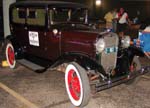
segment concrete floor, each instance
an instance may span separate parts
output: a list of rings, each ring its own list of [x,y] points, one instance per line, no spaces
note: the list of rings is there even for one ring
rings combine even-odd
[[[15,69],[4,68],[0,67],[0,108],[74,108],[71,104],[69,100],[65,89],[64,75],[65,74],[57,71],[48,71],[44,73],[40,74],[34,72],[20,65]],[[139,77],[139,80],[135,83],[128,85],[122,84],[117,86],[100,92],[95,94],[92,94],[92,97],[89,103],[85,108],[150,108],[150,71],[149,73],[143,76]],[[142,58],[141,60],[142,66],[150,66],[150,60],[146,59],[147,58]],[[0,63],[2,59],[3,60],[4,59],[0,56]],[[0,55],[3,53],[0,50]]]
[[[74,108],[71,104],[66,93],[65,86],[64,78],[64,74],[60,72],[54,71],[48,71],[44,73],[40,74],[34,72],[22,66],[17,66],[19,67],[13,70],[12,70],[8,68],[0,68],[0,108]],[[124,85],[126,84],[119,85],[110,89],[105,90],[95,94],[92,97],[89,104],[84,108],[150,108],[150,74],[146,74],[146,75],[140,77],[140,78],[137,83],[134,83],[130,85]],[[145,60],[141,59],[145,62],[141,62],[147,64],[150,66],[150,61],[146,59]],[[3,87],[3,86],[7,86],[8,87]]]

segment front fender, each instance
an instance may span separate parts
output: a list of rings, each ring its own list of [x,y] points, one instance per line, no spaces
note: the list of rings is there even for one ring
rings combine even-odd
[[[136,47],[134,46],[130,46],[128,50],[131,52],[129,53],[131,53],[135,56],[137,56],[144,57],[144,53],[141,48]]]
[[[129,48],[120,50],[118,54],[119,56],[117,60],[117,68],[115,68],[120,70],[119,73],[120,73],[126,70],[126,72],[128,72],[131,64],[132,64],[134,57],[137,56],[143,57],[144,55],[143,51],[141,51],[143,50],[134,46],[130,46]]]
[[[106,75],[106,74],[102,66],[96,62],[96,61],[85,55],[84,54],[74,53],[70,52],[72,53],[66,53],[62,55],[62,56],[58,58],[56,62],[55,61],[56,64],[52,66],[54,67],[58,65],[63,63],[76,62],[80,65],[86,70],[94,70],[104,75],[105,77]]]
[[[143,50],[134,46],[130,46],[129,48],[124,50],[123,53],[124,56],[122,57],[128,58],[130,66],[132,62],[134,57],[136,56],[143,57],[145,56],[143,51],[141,51]]]

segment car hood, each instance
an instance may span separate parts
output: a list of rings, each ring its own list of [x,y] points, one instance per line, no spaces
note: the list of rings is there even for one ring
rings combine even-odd
[[[68,31],[79,32],[86,33],[87,35],[87,33],[91,34],[92,32],[93,36],[95,34],[97,36],[103,35],[108,33],[110,32],[105,29],[95,29],[85,24],[75,24],[71,23],[67,24],[69,23],[65,24],[67,23],[63,23],[61,24],[57,24],[54,26],[52,27],[59,29],[61,31]]]

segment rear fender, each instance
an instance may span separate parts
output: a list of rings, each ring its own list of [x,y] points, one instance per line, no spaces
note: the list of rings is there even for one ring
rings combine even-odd
[[[5,43],[8,41],[10,41],[14,48],[16,54],[16,58],[18,58],[22,56],[22,49],[19,44],[17,40],[15,40],[17,39],[13,37],[15,36],[9,35],[5,38]]]
[[[5,41],[10,41],[15,49],[16,49],[17,43],[16,39],[11,35],[8,35],[5,39]]]

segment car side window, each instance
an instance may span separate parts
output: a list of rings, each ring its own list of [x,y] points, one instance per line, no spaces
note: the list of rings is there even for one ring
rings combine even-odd
[[[45,9],[27,9],[27,13],[28,15],[27,20],[27,24],[33,26],[31,25],[36,26],[44,26],[45,24],[45,12],[46,14]]]
[[[58,22],[66,22],[67,21],[69,17],[68,12],[69,14],[69,9],[58,9],[56,10],[57,9],[53,10],[53,21]]]
[[[12,13],[12,20],[14,23],[21,24],[25,24],[26,13],[25,9],[21,8],[13,8]]]
[[[51,23],[52,24],[65,22],[69,22],[82,23],[87,23],[87,12],[89,12],[85,9],[81,8],[76,9],[70,8],[54,8],[49,11],[49,12]]]
[[[66,22],[70,20],[70,16],[69,12],[70,14],[70,9],[58,8],[54,8],[50,10],[49,11],[50,21],[52,22],[50,22],[53,26],[53,24],[58,23]]]

